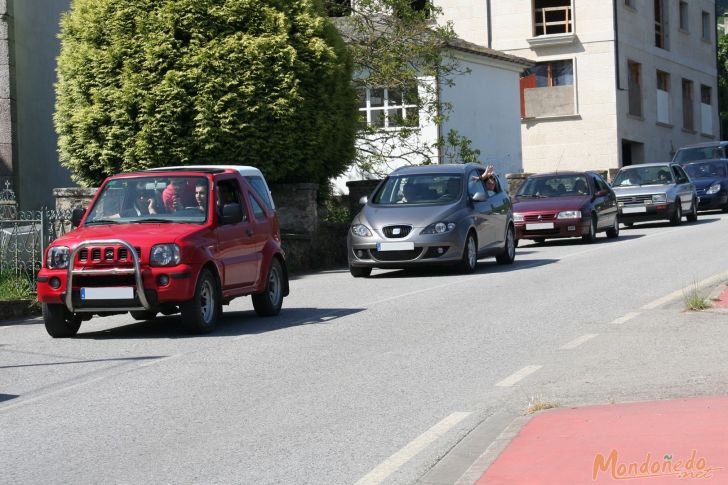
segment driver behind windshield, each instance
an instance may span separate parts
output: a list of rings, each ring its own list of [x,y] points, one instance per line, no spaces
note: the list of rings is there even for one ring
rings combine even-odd
[[[158,213],[156,206],[156,202],[152,191],[147,190],[145,186],[145,182],[138,182],[133,190],[133,195],[134,195],[132,207],[122,212],[122,217],[129,217],[154,214]]]

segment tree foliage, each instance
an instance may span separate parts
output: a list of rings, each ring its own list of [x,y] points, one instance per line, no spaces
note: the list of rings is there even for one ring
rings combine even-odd
[[[469,73],[451,54],[448,45],[457,38],[451,24],[437,22],[441,10],[430,0],[357,0],[351,3],[339,0],[326,0],[329,13],[344,15],[336,22],[352,54],[357,87],[385,87],[400,91],[415,89],[419,95],[413,101],[424,123],[419,124],[435,123],[441,126],[450,116],[453,107],[441,100],[438,91],[441,87],[454,85],[456,76]],[[397,130],[387,129],[361,123],[355,163],[362,172],[380,176],[390,171],[393,166],[405,164],[426,164],[439,161],[458,162],[478,161],[479,150],[471,148],[471,141],[454,131],[441,133],[434,142],[422,136],[420,127],[399,119]]]
[[[719,117],[721,121],[722,136],[726,136],[725,128],[728,123],[728,35],[721,35],[718,41],[718,77]]]
[[[356,98],[351,84],[352,62],[342,38],[326,16],[319,0],[72,0],[71,8],[62,19],[55,120],[61,163],[71,170],[73,179],[84,186],[98,184],[105,176],[119,172],[171,165],[228,163],[254,165],[262,169],[270,181],[301,181],[322,182],[343,172],[353,159],[356,130]]]

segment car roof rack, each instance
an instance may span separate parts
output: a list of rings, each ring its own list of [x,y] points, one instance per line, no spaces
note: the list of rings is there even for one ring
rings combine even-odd
[[[226,171],[226,168],[193,166],[187,167],[176,166],[174,167],[161,167],[144,170],[143,173],[154,172],[192,172],[215,173],[221,173]]]

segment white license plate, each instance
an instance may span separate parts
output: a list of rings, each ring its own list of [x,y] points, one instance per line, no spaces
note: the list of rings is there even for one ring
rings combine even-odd
[[[390,243],[384,242],[386,243],[377,243],[377,251],[399,251],[414,250],[414,242],[388,242]]]
[[[134,292],[132,287],[95,287],[93,288],[81,288],[80,292],[81,300],[115,300],[134,299]]]
[[[622,209],[622,213],[624,214],[637,213],[645,213],[647,209],[643,206],[639,206],[637,207],[623,207]]]
[[[526,224],[526,230],[537,230],[554,229],[554,223],[548,222],[550,223],[540,223]]]

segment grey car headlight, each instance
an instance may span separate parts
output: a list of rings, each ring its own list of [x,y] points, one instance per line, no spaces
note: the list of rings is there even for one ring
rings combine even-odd
[[[51,247],[48,251],[46,264],[49,269],[64,269],[68,267],[69,261],[70,251],[68,247],[62,246]]]
[[[581,219],[582,215],[581,211],[579,210],[573,210],[571,211],[564,211],[560,212],[557,216],[557,219]]]
[[[152,247],[150,257],[150,264],[153,266],[174,266],[179,264],[181,259],[179,246],[175,244],[159,244]]]
[[[441,234],[449,232],[455,229],[456,224],[452,222],[437,222],[427,226],[420,234]]]
[[[719,192],[721,189],[721,184],[719,183],[713,183],[706,192],[706,195],[712,195]]]
[[[364,225],[360,224],[355,224],[351,226],[351,230],[352,234],[353,234],[360,237],[370,237],[373,235],[372,234],[368,227]]]
[[[661,203],[665,203],[667,202],[667,198],[666,194],[654,194],[656,195],[652,195],[652,202],[656,204]]]

